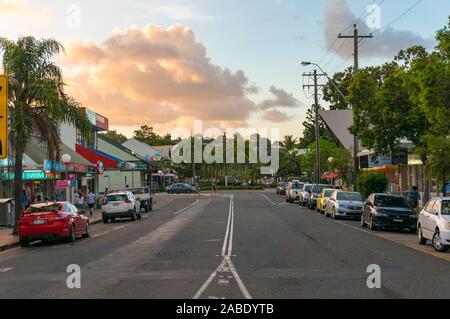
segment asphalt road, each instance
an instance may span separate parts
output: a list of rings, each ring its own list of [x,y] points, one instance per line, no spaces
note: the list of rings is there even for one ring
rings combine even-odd
[[[48,245],[36,244],[28,248],[16,248],[0,253],[0,298],[211,298],[215,299],[272,298],[450,298],[450,254],[437,254],[430,246],[422,247],[417,244],[414,235],[398,232],[371,232],[360,227],[358,222],[333,220],[296,205],[284,203],[283,198],[270,191],[221,193],[216,196],[172,195],[169,203],[146,215],[143,220],[133,223],[124,220],[112,224],[92,226],[91,239],[78,240],[75,244],[55,243]],[[379,265],[381,270],[381,289],[367,288],[367,267],[373,264]],[[79,265],[81,272],[81,289],[68,289],[66,282],[68,276],[67,265]]]

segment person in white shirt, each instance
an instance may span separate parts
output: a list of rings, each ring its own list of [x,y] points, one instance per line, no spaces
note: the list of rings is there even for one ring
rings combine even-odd
[[[94,215],[93,214],[93,210],[95,203],[96,196],[90,189],[89,192],[87,196],[87,203],[89,207],[90,216]]]

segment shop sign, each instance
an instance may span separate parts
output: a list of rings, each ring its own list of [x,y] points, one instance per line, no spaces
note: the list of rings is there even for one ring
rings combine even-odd
[[[22,179],[26,181],[31,180],[42,180],[46,179],[46,175],[44,171],[25,171],[23,172],[22,173]],[[13,180],[15,175],[14,172],[6,172],[3,174],[3,178],[6,180]]]
[[[374,155],[369,155],[369,168],[379,167],[388,166],[392,165],[392,158],[389,156],[384,155],[380,155],[372,154]]]
[[[44,171],[47,172],[51,172],[52,170],[52,169],[56,172],[61,172],[62,170],[61,162],[59,161],[44,160],[43,167]]]

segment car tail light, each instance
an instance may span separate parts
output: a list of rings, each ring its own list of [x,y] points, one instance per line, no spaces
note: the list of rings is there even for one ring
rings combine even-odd
[[[107,205],[108,204],[108,200],[106,199],[104,199],[103,204],[103,205]]]
[[[124,203],[129,204],[131,204],[131,201],[129,199],[125,199],[124,202]]]

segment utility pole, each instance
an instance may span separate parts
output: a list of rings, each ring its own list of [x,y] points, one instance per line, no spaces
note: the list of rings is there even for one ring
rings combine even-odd
[[[318,91],[319,87],[324,87],[325,85],[318,84],[318,79],[323,76],[326,76],[326,74],[318,74],[316,68],[313,73],[304,73],[303,76],[313,78],[314,85],[305,85],[302,87],[307,88],[314,87],[315,109],[315,126],[316,148],[316,152],[315,175],[315,184],[319,184],[321,180],[320,175],[321,170],[320,163],[320,140],[319,117],[319,96]]]
[[[359,42],[358,44],[359,39],[373,38],[373,34],[367,35],[359,35],[356,23],[354,25],[354,34],[351,36],[344,36],[339,33],[338,39],[345,39],[350,38],[354,40],[354,74],[356,74],[359,68]],[[355,188],[356,183],[356,179],[359,173],[359,166],[357,154],[358,154],[359,144],[358,140],[356,136],[354,136],[353,155],[354,164],[353,179],[353,184]]]

